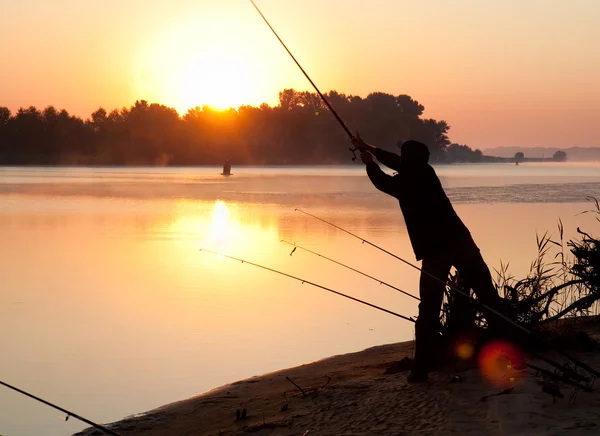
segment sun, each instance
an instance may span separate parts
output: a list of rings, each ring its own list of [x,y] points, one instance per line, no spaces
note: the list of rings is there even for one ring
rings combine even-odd
[[[178,100],[176,107],[180,112],[199,105],[206,104],[217,109],[226,109],[232,107],[236,108],[253,98],[252,80],[246,75],[246,60],[226,48],[213,47],[200,53],[187,53],[182,56],[182,61],[173,74],[176,78],[173,83],[172,91]]]
[[[267,55],[260,52],[256,46],[244,38],[244,27],[238,23],[228,22],[228,18],[214,18],[206,21],[178,25],[148,41],[146,49],[138,55],[138,59],[135,66],[134,87],[140,98],[159,102],[175,108],[181,114],[194,107],[208,105],[215,109],[235,108],[245,104],[259,105],[263,102],[270,100],[275,90],[268,74],[277,74],[269,65]]]

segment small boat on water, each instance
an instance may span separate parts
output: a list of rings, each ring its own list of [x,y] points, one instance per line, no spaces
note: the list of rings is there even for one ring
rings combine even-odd
[[[223,172],[221,173],[220,174],[224,176],[229,176],[233,175],[231,172],[231,166],[228,160],[226,160],[223,166]]]

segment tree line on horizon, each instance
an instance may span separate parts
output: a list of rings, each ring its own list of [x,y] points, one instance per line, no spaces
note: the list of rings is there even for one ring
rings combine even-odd
[[[567,153],[561,150],[558,150],[553,154],[551,158],[543,158],[545,157],[539,158],[540,157],[527,158],[523,152],[516,152],[514,156],[514,160],[516,163],[529,161],[530,162],[539,162],[548,161],[559,162],[563,162],[567,161]]]
[[[175,109],[163,105],[140,100],[130,107],[108,111],[100,107],[86,120],[50,106],[42,110],[35,107],[21,108],[14,114],[6,107],[0,107],[0,165],[220,165],[227,159],[234,164],[347,164],[351,156],[349,138],[317,94],[286,89],[279,93],[279,105],[243,106],[222,111],[206,106],[189,109],[182,117]],[[478,150],[451,142],[448,136],[449,126],[446,122],[423,117],[424,106],[409,96],[374,92],[364,98],[331,91],[325,96],[346,124],[359,131],[368,142],[392,151],[405,139],[415,139],[428,145],[433,163],[472,162],[491,161]]]

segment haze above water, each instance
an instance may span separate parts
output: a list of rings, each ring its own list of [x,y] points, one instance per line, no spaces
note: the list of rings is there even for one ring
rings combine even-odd
[[[283,238],[353,266],[410,292],[417,292],[418,272],[336,230],[293,210],[298,207],[340,225],[412,262],[414,258],[396,201],[373,189],[360,165],[344,167],[303,167],[233,168],[234,177],[222,178],[218,168],[0,168],[0,336],[2,347],[0,379],[96,421],[109,422],[196,394],[235,380],[375,345],[412,339],[413,329],[410,323],[309,286],[256,268],[198,251],[201,247],[217,250],[293,274],[412,317],[418,312],[415,301],[300,250],[290,256],[291,247],[280,242]],[[562,218],[567,238],[575,235],[576,226],[597,234],[599,225],[590,214],[576,215],[592,206],[584,197],[600,195],[600,162],[514,165],[456,165],[435,167],[449,195],[492,269],[509,260],[511,273],[522,278],[536,254],[535,237],[547,230],[556,235],[556,221]],[[61,413],[0,387],[0,435],[66,435],[85,427],[73,418],[66,422]]]

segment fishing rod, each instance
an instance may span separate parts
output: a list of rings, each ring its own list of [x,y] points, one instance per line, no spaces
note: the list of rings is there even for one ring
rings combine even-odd
[[[77,414],[40,398],[36,396],[11,385],[0,380],[0,384],[6,387],[31,398],[44,404],[60,411],[66,414],[66,420],[71,416],[108,434],[114,436],[121,436],[121,435],[103,426],[85,418],[84,418]]]
[[[419,301],[421,300],[412,295],[369,275],[320,254],[290,242],[283,240],[280,241],[295,247],[290,254],[291,256],[297,247],[303,250],[316,255],[339,265],[340,265],[365,276],[401,292]],[[585,381],[586,378],[578,374],[567,367],[565,367],[550,359],[542,355],[536,353],[536,357],[555,367],[557,367],[566,374],[577,381]],[[535,370],[539,370],[536,366],[531,368]]]
[[[600,377],[600,372],[576,358],[567,353],[530,329],[523,326],[501,313],[478,300],[474,300],[479,306],[487,310],[503,320],[523,331],[528,335],[549,346],[555,350],[558,354],[584,369],[591,375],[596,377]],[[395,258],[437,281],[442,283],[470,300],[472,300],[469,294],[449,284],[445,281],[423,270],[412,263],[357,235],[332,223],[300,209],[296,208],[295,210],[320,221],[350,235],[375,248]],[[573,377],[582,377],[573,370],[568,368],[563,370],[574,374]],[[543,359],[547,359],[537,354],[535,355]]]
[[[371,307],[395,316],[414,323],[415,321],[413,318],[402,315],[384,308],[345,294],[315,283],[289,274],[239,258],[223,254],[222,253],[206,249],[199,249],[199,250],[219,256],[238,261],[269,271],[276,273],[280,275],[300,281],[302,284],[306,283],[313,286],[344,297],[357,302]]]
[[[374,277],[356,269],[335,260],[325,256],[293,243],[283,240],[279,241],[291,245],[295,247],[315,255],[339,265],[373,280],[379,283],[397,291],[401,293],[418,301],[421,299],[417,297],[392,285]]]
[[[302,72],[309,81],[320,97],[334,116],[349,137],[352,142],[356,139],[344,122],[333,108],[325,96],[321,92],[288,48],[280,37],[260,10],[253,0],[250,0],[252,4],[257,11],[271,30]],[[355,153],[358,148],[349,148],[353,155],[352,161],[356,161],[356,155]]]
[[[299,281],[303,284],[306,283],[316,287],[333,293],[377,309],[403,319],[415,323],[414,319],[364,301],[347,295],[331,289],[303,279],[291,275],[277,270],[242,259],[227,255],[207,249],[202,249],[198,250],[209,253],[245,263]],[[562,376],[530,364],[526,363],[529,368],[542,373],[551,378],[565,382],[578,389],[584,390],[591,393],[593,390],[590,386],[582,385],[577,381],[587,381],[584,377],[578,374],[571,369],[540,355],[534,354],[534,355],[562,372]]]

